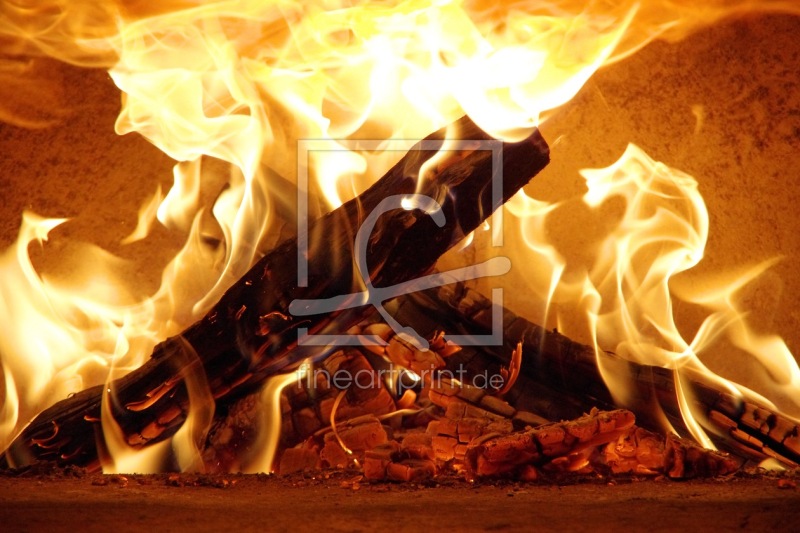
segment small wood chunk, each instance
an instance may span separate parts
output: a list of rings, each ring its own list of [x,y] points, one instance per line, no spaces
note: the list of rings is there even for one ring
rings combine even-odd
[[[427,445],[417,444],[406,445],[404,442],[402,445],[402,454],[413,459],[436,460],[436,456],[430,441]]]
[[[481,388],[465,384],[462,384],[460,391],[458,393],[459,398],[466,402],[471,404],[476,405],[480,404],[482,399],[486,396],[486,392]]]
[[[468,443],[483,434],[483,429],[489,424],[485,419],[469,418],[464,418],[457,423],[457,436],[460,443]]]
[[[469,444],[459,443],[454,446],[454,459],[460,461],[464,461],[467,451],[469,448]]]
[[[428,389],[428,395],[431,401],[438,406],[446,408],[450,403],[457,402],[463,403],[458,398],[458,394],[460,393],[461,387],[451,380],[444,378],[442,379],[435,379]]]
[[[489,421],[510,421],[510,418],[489,411],[481,407],[468,404],[464,404],[464,417],[479,418]]]
[[[457,396],[454,394],[446,394],[440,389],[432,388],[428,390],[428,396],[432,403],[441,407],[447,407],[451,402],[455,402],[459,401]]]
[[[666,439],[665,447],[667,452],[665,468],[668,476],[674,479],[689,479],[697,477],[712,477],[728,475],[737,471],[740,465],[726,453],[705,449],[695,443],[670,434]]]
[[[326,441],[319,455],[320,460],[323,466],[331,468],[346,468],[351,462],[350,456],[335,439],[326,440]]]
[[[444,418],[439,421],[437,428],[437,434],[442,435],[454,437],[458,437],[459,432],[458,427],[459,422],[456,420],[448,418]]]
[[[488,395],[484,395],[480,401],[480,406],[497,415],[507,418],[511,418],[516,414],[516,410],[507,402],[496,397]]]
[[[348,425],[341,428],[337,428],[339,437],[348,449],[354,451],[365,451],[373,448],[388,441],[388,436],[386,429],[376,417],[370,415],[349,421]],[[326,442],[335,438],[332,432],[326,435]]]
[[[561,455],[565,448],[566,431],[560,424],[552,424],[542,427],[536,428],[535,439],[539,443],[543,455],[550,457],[555,457]]]
[[[318,451],[304,447],[288,448],[282,454],[278,470],[281,475],[285,475],[310,469],[316,469],[320,468],[320,457]]]
[[[461,419],[467,416],[466,411],[468,404],[457,399],[447,405],[445,409],[445,418],[451,420],[456,421]]]
[[[455,456],[455,448],[458,443],[457,438],[446,436],[438,435],[431,438],[431,445],[433,449],[436,460],[444,462],[452,460]]]
[[[394,336],[390,340],[385,349],[386,353],[389,358],[395,365],[406,368],[410,368],[413,360],[412,348],[398,337],[398,336]]]
[[[400,462],[391,462],[386,469],[386,476],[389,480],[404,482],[416,482],[431,478],[436,474],[436,469],[434,461],[413,459],[407,459]]]
[[[378,481],[385,480],[387,476],[387,468],[396,456],[400,449],[399,445],[393,440],[377,446],[367,451],[366,450],[363,469],[366,479],[372,481]]]
[[[529,433],[515,433],[507,435],[497,435],[493,438],[485,441],[481,444],[483,457],[488,461],[494,463],[504,463],[521,464],[533,461],[539,457],[538,447],[534,441],[533,436]]]
[[[406,434],[403,438],[401,444],[402,449],[406,450],[405,449],[422,446],[431,446],[431,435],[425,432],[414,431]]]

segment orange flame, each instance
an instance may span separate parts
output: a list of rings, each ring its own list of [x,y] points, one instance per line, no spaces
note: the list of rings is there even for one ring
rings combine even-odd
[[[115,126],[118,133],[138,132],[176,161],[173,187],[164,196],[159,189],[142,208],[137,229],[122,242],[144,241],[156,222],[186,234],[186,244],[164,271],[160,290],[144,299],[119,270],[119,260],[94,247],[84,250],[94,270],[60,282],[40,277],[30,262],[28,244],[42,241],[60,221],[25,214],[18,242],[0,256],[0,319],[11,334],[0,337],[4,391],[0,422],[0,445],[5,445],[33,415],[58,399],[141,364],[158,340],[175,333],[203,314],[278,236],[279,209],[294,209],[285,185],[296,181],[298,139],[348,139],[419,138],[467,113],[486,130],[512,139],[547,120],[552,110],[568,102],[600,67],[630,55],[655,38],[676,39],[725,17],[753,11],[800,12],[794,0],[602,2],[566,0],[505,2],[430,0],[379,2],[291,2],[283,0],[170,1],[153,7],[143,2],[15,1],[0,5],[0,120],[31,126],[45,126],[65,117],[56,76],[48,76],[56,60],[83,66],[107,68],[123,95],[123,108]],[[703,368],[699,356],[722,332],[754,354],[781,353],[780,358],[759,358],[784,387],[797,391],[798,367],[782,340],[748,331],[731,289],[683,294],[669,280],[699,261],[708,231],[707,213],[692,178],[654,162],[632,147],[619,163],[604,171],[585,171],[588,207],[596,207],[615,195],[624,198],[628,208],[578,282],[558,248],[546,239],[545,219],[560,207],[520,195],[509,204],[509,212],[520,218],[527,257],[544,257],[551,271],[530,290],[548,304],[570,298],[584,301],[597,347],[613,346],[628,358],[676,368]],[[323,212],[354,196],[383,172],[399,155],[390,150],[322,151],[309,154],[310,175],[315,179],[311,192]],[[686,339],[676,330],[670,309],[676,296],[709,306],[713,311],[694,339]],[[195,446],[209,415],[204,413],[184,440]],[[286,381],[278,380],[265,395],[273,399]],[[113,420],[106,424],[113,442]],[[191,452],[185,464],[197,464]]]
[[[789,416],[799,416],[800,408],[796,393],[800,384],[800,368],[783,340],[774,336],[757,335],[747,324],[746,313],[737,300],[737,292],[775,263],[768,261],[753,267],[739,277],[726,277],[701,289],[681,288],[680,275],[696,266],[703,257],[709,232],[708,213],[695,178],[653,160],[638,147],[630,144],[622,157],[608,168],[581,171],[588,189],[582,200],[593,212],[587,224],[606,228],[606,232],[587,244],[586,262],[574,261],[568,267],[557,248],[544,246],[536,239],[515,258],[530,263],[533,256],[550,266],[551,277],[548,304],[564,304],[556,307],[559,330],[571,337],[591,339],[598,355],[598,365],[619,405],[632,405],[634,400],[627,395],[635,393],[625,376],[616,374],[602,354],[608,349],[625,359],[639,363],[674,369],[684,421],[697,441],[713,448],[687,394],[684,379],[700,376],[739,397],[754,399],[765,405],[773,404],[752,390],[724,379],[712,372],[703,361],[705,356],[718,350],[724,339],[750,356],[750,364],[763,366],[772,380],[751,384],[766,394],[785,396],[780,408]],[[693,338],[682,332],[676,323],[674,307],[688,301],[708,309],[708,314]],[[519,198],[510,210],[522,226],[545,227],[548,217],[558,211],[559,205],[538,210],[521,208]],[[570,306],[581,301],[586,321],[576,320]]]

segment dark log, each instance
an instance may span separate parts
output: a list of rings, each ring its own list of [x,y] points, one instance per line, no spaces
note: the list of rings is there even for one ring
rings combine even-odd
[[[441,328],[447,333],[481,335],[490,332],[493,313],[502,313],[503,346],[468,347],[447,359],[448,368],[462,366],[472,373],[497,373],[501,366],[507,366],[517,342],[523,342],[523,354],[520,379],[505,399],[517,408],[531,411],[550,420],[570,420],[594,408],[606,409],[626,408],[636,412],[638,424],[657,431],[661,431],[658,412],[662,411],[676,430],[688,435],[681,413],[673,370],[629,361],[609,352],[602,352],[603,363],[617,375],[625,375],[636,391],[630,404],[618,404],[600,374],[594,349],[574,341],[555,331],[549,331],[504,308],[494,307],[490,300],[460,282],[398,298],[390,307],[391,312],[404,323],[426,334]],[[715,444],[745,458],[761,460],[772,456],[789,465],[800,465],[800,421],[746,398],[738,398],[695,373],[686,372],[690,399],[704,418],[700,420]]]
[[[364,284],[354,264],[354,237],[364,220],[383,200],[393,195],[420,193],[439,202],[445,221],[441,227],[421,209],[394,209],[383,215],[369,238],[366,254],[369,279],[374,287],[387,287],[429,274],[440,255],[470,233],[549,162],[549,149],[538,131],[519,143],[502,143],[502,167],[482,142],[492,139],[468,119],[462,117],[448,135],[464,140],[448,151],[430,172],[418,179],[422,165],[434,156],[444,143],[445,130],[433,133],[403,157],[384,177],[358,197],[312,223],[308,229],[307,287],[298,284],[298,249],[306,242],[294,238],[283,243],[255,264],[200,321],[156,346],[150,360],[143,366],[110,384],[109,407],[128,444],[136,449],[172,436],[186,419],[189,401],[186,381],[195,376],[201,384],[206,377],[211,394],[218,402],[251,391],[268,377],[285,371],[308,357],[323,357],[330,346],[298,346],[299,330],[306,327],[310,333],[341,333],[372,309],[368,306],[310,316],[294,316],[288,307],[296,299],[324,299],[364,291]],[[41,459],[96,468],[104,447],[103,434],[99,427],[103,386],[85,390],[52,406],[35,418],[12,443],[5,455],[6,466],[22,466]],[[492,188],[500,179],[501,189]]]

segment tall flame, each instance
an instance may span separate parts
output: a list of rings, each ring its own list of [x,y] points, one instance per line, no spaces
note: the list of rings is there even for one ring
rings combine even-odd
[[[542,245],[548,219],[569,203],[535,210],[535,201],[520,195],[509,208],[524,228],[539,228],[539,232],[516,259],[529,261],[536,255],[551,273],[549,305],[554,303],[560,330],[570,336],[591,339],[597,351],[599,368],[619,404],[632,406],[636,392],[624,375],[616,375],[603,356],[606,349],[629,361],[674,369],[685,424],[699,442],[712,447],[689,398],[685,380],[698,376],[735,395],[773,405],[756,391],[728,381],[714,374],[704,362],[705,355],[734,347],[749,355],[750,364],[765,369],[767,378],[749,384],[764,393],[781,397],[780,409],[791,416],[800,416],[800,405],[796,393],[800,384],[800,368],[782,338],[759,335],[749,326],[739,296],[740,290],[775,263],[773,259],[751,267],[738,276],[725,276],[701,289],[681,287],[680,275],[696,266],[703,257],[709,233],[709,216],[695,178],[652,159],[639,148],[630,144],[620,159],[608,168],[581,170],[587,189],[582,200],[592,211],[588,224],[606,229],[588,243],[584,262],[573,260],[568,266],[556,247]],[[693,336],[681,331],[676,322],[675,308],[685,302],[705,307],[708,314]],[[573,319],[571,305],[580,301],[585,322]],[[542,282],[534,280],[541,291]]]
[[[56,60],[83,66],[106,68],[123,95],[123,106],[115,127],[119,134],[136,131],[176,161],[172,188],[164,195],[159,189],[142,208],[136,231],[120,238],[124,243],[145,240],[155,223],[186,234],[186,244],[165,269],[159,290],[144,298],[120,271],[119,260],[96,248],[85,249],[96,269],[59,283],[40,276],[31,265],[28,245],[43,241],[59,221],[26,213],[17,243],[0,257],[0,320],[11,334],[0,337],[5,402],[0,413],[0,445],[5,445],[36,412],[67,394],[107,380],[142,363],[158,340],[177,332],[203,314],[280,234],[278,224],[291,223],[294,198],[285,185],[296,182],[298,139],[362,139],[419,138],[467,113],[488,132],[512,139],[547,120],[553,110],[567,103],[599,68],[630,55],[655,38],[678,39],[696,29],[732,15],[754,11],[800,12],[795,1],[661,0],[646,2],[404,0],[391,2],[251,0],[175,1],[149,6],[142,2],[17,1],[0,5],[0,120],[39,128],[64,118],[57,84],[46,74]],[[709,220],[693,179],[654,162],[634,147],[619,162],[605,171],[585,171],[588,205],[595,208],[615,196],[624,198],[628,210],[600,246],[597,264],[586,266],[586,276],[575,282],[563,256],[544,237],[544,219],[559,207],[519,195],[508,208],[519,217],[528,255],[548,258],[552,275],[532,290],[549,304],[570,297],[585,302],[597,347],[612,346],[629,358],[672,367],[702,367],[699,356],[725,330],[734,343],[754,352],[782,353],[781,359],[759,359],[785,386],[797,390],[798,370],[790,353],[780,339],[757,336],[746,328],[729,289],[682,296],[713,308],[705,324],[692,340],[679,334],[672,318],[672,276],[694,265],[702,256]],[[327,210],[356,195],[400,155],[393,151],[347,152],[343,150],[310,153],[308,163],[320,212]],[[195,444],[210,415],[201,409],[196,427],[181,438]],[[198,385],[198,404],[207,404]]]

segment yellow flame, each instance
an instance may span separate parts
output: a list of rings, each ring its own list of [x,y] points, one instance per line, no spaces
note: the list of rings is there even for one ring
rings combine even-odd
[[[655,38],[676,39],[725,17],[753,11],[800,12],[795,0],[526,1],[405,0],[389,2],[254,0],[140,2],[61,0],[13,0],[0,3],[0,121],[43,127],[67,116],[56,61],[106,69],[123,94],[123,107],[116,124],[117,133],[137,132],[176,160],[172,188],[163,196],[159,189],[142,209],[136,231],[121,240],[126,243],[143,240],[156,222],[187,235],[185,245],[164,270],[161,287],[150,296],[131,284],[119,261],[99,249],[83,246],[81,264],[95,266],[68,279],[49,280],[36,272],[29,256],[29,244],[42,241],[60,221],[25,214],[18,242],[0,256],[0,319],[7,334],[0,337],[4,390],[0,426],[0,444],[7,443],[35,413],[69,393],[106,381],[111,367],[122,370],[140,365],[157,341],[175,333],[201,316],[278,236],[279,210],[292,210],[297,169],[298,139],[384,140],[421,137],[467,113],[486,130],[513,140],[548,118],[548,112],[570,100],[599,67],[628,56]],[[669,279],[699,261],[708,229],[704,208],[691,178],[654,163],[633,147],[622,161],[605,172],[587,171],[587,205],[596,206],[612,195],[624,197],[630,211],[600,249],[598,264],[587,266],[588,278],[578,281],[561,253],[546,238],[545,220],[559,207],[519,195],[508,210],[525,219],[522,236],[533,256],[547,258],[552,266],[532,291],[548,304],[570,297],[593,293],[596,347],[613,346],[627,357],[677,368],[696,359],[723,327],[736,344],[758,353],[782,353],[777,362],[761,362],[790,389],[799,385],[796,364],[781,340],[749,332],[729,292],[710,292],[700,299],[715,310],[696,339],[686,340],[677,332],[671,316]],[[394,149],[360,151],[319,151],[309,155],[311,193],[321,212],[343,203],[376,179],[401,155]],[[274,402],[283,380],[267,395]],[[676,233],[659,234],[663,224]]]
[[[244,458],[243,472],[257,473],[262,472],[274,472],[276,455],[280,438],[281,420],[281,408],[280,397],[283,390],[287,387],[299,381],[305,376],[307,368],[299,372],[294,372],[270,378],[262,389],[261,394],[263,405],[262,414],[256,438],[252,448],[251,457]]]
[[[110,405],[112,401],[109,396],[113,392],[108,388],[104,390],[101,408],[101,421],[103,430],[105,449],[108,453],[108,457],[101,457],[103,472],[108,474],[135,473],[159,473],[165,469],[169,459],[170,451],[170,441],[168,440],[143,448],[134,448],[129,445],[123,430],[119,426],[112,414]]]
[[[620,159],[608,168],[581,170],[588,190],[581,200],[592,210],[591,218],[583,223],[608,228],[604,234],[588,243],[587,262],[572,262],[567,270],[557,247],[548,245],[542,229],[548,218],[559,210],[559,205],[539,205],[537,209],[520,209],[525,202],[537,205],[529,199],[512,201],[510,212],[519,218],[519,223],[537,234],[516,259],[535,257],[549,261],[553,275],[552,303],[568,304],[557,308],[559,328],[569,336],[590,339],[598,356],[598,366],[620,405],[632,404],[635,393],[629,376],[602,354],[608,349],[628,361],[674,369],[678,398],[685,424],[697,441],[709,447],[713,446],[703,430],[704,416],[696,414],[686,380],[701,378],[738,397],[746,397],[771,406],[768,400],[746,387],[728,381],[710,371],[703,359],[718,350],[723,339],[751,356],[747,364],[763,367],[771,382],[751,384],[769,394],[782,393],[787,397],[780,407],[788,414],[798,416],[800,408],[796,393],[800,384],[800,368],[782,338],[756,334],[748,325],[745,312],[736,295],[776,261],[756,265],[739,275],[722,277],[701,287],[680,284],[680,275],[696,266],[703,257],[709,231],[709,215],[695,178],[653,160],[639,148],[630,144]],[[684,301],[705,307],[708,314],[694,336],[685,335],[676,324],[675,306]],[[571,302],[580,302],[587,317],[583,325],[569,315]],[[617,217],[610,215],[609,203],[620,212]],[[572,203],[564,201],[565,208],[574,209]]]

